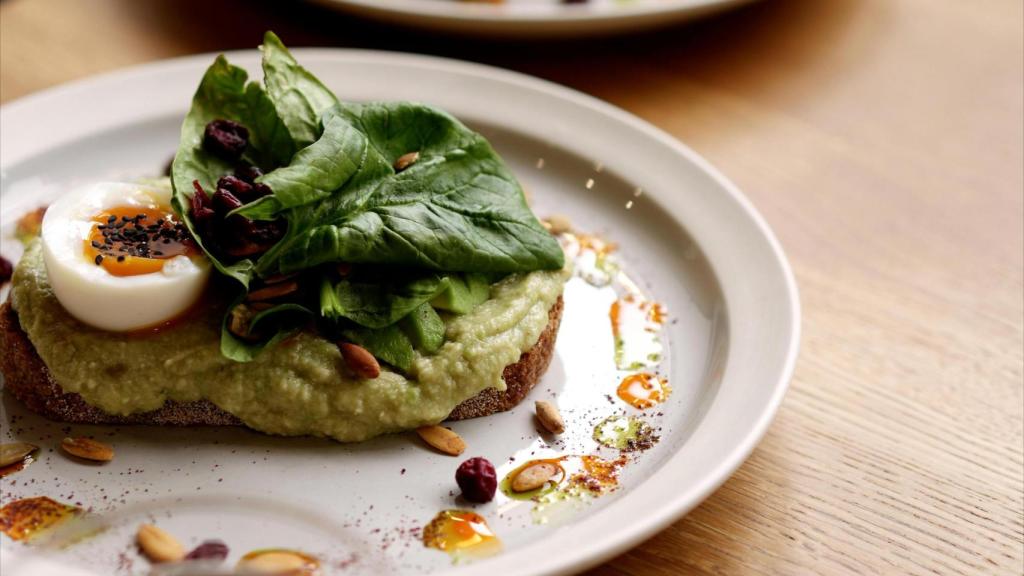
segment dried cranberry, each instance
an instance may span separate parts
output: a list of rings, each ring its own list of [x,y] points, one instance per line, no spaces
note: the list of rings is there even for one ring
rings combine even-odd
[[[237,167],[234,172],[234,176],[250,184],[254,183],[256,179],[263,175],[263,172],[258,167],[253,165],[244,164]]]
[[[228,161],[237,161],[243,154],[248,144],[249,134],[248,129],[236,122],[223,119],[218,119],[210,122],[205,126],[203,144],[207,151]]]
[[[185,560],[215,560],[222,561],[228,557],[229,550],[226,544],[219,540],[208,540],[203,542],[185,556]]]
[[[193,185],[196,190],[190,200],[192,217],[194,221],[199,222],[206,220],[213,216],[215,213],[213,209],[211,200],[197,180],[193,180]]]
[[[464,497],[471,502],[486,503],[493,499],[497,486],[495,467],[486,459],[481,457],[474,457],[465,461],[458,467],[455,477]]]
[[[255,199],[263,197],[272,194],[272,190],[266,184],[260,183],[256,183],[253,187],[253,198]]]
[[[227,175],[220,178],[217,183],[217,188],[226,190],[230,192],[236,197],[243,200],[252,194],[253,190],[252,184],[240,178],[233,175]]]
[[[213,205],[216,212],[222,215],[226,215],[231,211],[244,205],[241,200],[229,191],[223,188],[218,188],[213,195],[212,200]]]
[[[4,257],[0,256],[0,284],[6,283],[11,279],[13,272],[13,266],[11,262]]]
[[[227,253],[232,256],[239,257],[246,257],[264,252],[274,245],[284,234],[284,225],[279,221],[255,221],[239,216],[228,217],[227,226],[222,228],[224,235],[221,239]]]

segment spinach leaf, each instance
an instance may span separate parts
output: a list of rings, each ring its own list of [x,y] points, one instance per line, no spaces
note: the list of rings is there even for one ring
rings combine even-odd
[[[267,92],[280,118],[286,126],[296,147],[300,149],[310,145],[320,137],[320,120],[323,112],[338,104],[337,97],[321,83],[318,79],[297,63],[278,37],[273,32],[267,31],[264,36],[263,44],[260,48],[263,55],[262,64]]]
[[[351,140],[323,145],[323,151],[359,148],[363,137],[369,142],[358,171],[339,188],[326,193],[339,179],[316,173],[311,166],[302,167],[304,187],[288,187],[287,201],[292,207],[282,212],[290,227],[285,238],[256,263],[260,274],[301,270],[320,263],[338,261],[400,265],[443,271],[512,272],[561,268],[565,258],[556,240],[542,227],[528,207],[519,184],[484,138],[447,114],[425,105],[412,103],[379,103],[362,105],[344,104],[324,115],[331,123],[343,116],[356,130],[325,130],[320,139]],[[398,157],[409,152],[419,152],[419,161],[397,174],[392,166]],[[266,182],[275,177],[273,172],[264,176]],[[312,156],[305,163],[314,165]],[[323,160],[338,162],[336,157]]]
[[[342,332],[345,338],[365,348],[375,357],[407,373],[415,358],[414,348],[410,339],[397,324],[385,328],[377,329],[354,328]]]
[[[271,336],[253,343],[237,337],[228,330],[230,314],[224,316],[221,331],[221,354],[237,362],[247,362],[252,360],[265,348],[272,347],[300,330],[303,325],[312,317],[312,312],[303,306],[293,303],[283,303],[256,314],[250,322],[250,333],[264,333]],[[229,310],[242,301],[244,294],[236,300]]]
[[[404,274],[397,276],[374,273],[364,273],[359,277],[342,279],[331,289],[321,288],[321,311],[324,317],[332,319],[346,318],[366,328],[384,328],[397,322],[421,305],[428,302],[448,287],[449,278],[432,273],[418,274]]]
[[[320,138],[311,145],[299,151],[289,165],[281,167],[261,177],[258,181],[269,186],[275,194],[240,207],[232,212],[249,218],[271,220],[283,209],[315,202],[331,195],[332,191],[340,188],[354,176],[364,166],[368,145],[367,139],[342,117],[335,114],[330,114],[324,117],[324,129]]]
[[[238,121],[250,129],[250,141],[246,153],[246,159],[266,169],[287,163],[294,152],[294,144],[266,94],[258,84],[247,82],[247,73],[242,69],[231,65],[220,55],[206,72],[194,96],[191,108],[182,125],[179,147],[172,165],[173,207],[218,270],[247,286],[253,270],[253,263],[246,259],[230,265],[221,262],[204,247],[189,215],[189,199],[193,191],[193,181],[198,181],[206,190],[212,190],[220,177],[232,171],[233,165],[203,150],[202,143],[206,123],[220,118]]]

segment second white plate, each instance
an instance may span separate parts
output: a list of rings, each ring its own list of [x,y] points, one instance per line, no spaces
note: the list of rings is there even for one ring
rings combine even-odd
[[[747,3],[753,0],[592,0],[588,2],[568,3],[558,0],[506,0],[500,3],[453,0],[314,0],[324,6],[384,21],[411,26],[482,36],[532,37],[580,36],[642,30],[671,24],[707,15]]]

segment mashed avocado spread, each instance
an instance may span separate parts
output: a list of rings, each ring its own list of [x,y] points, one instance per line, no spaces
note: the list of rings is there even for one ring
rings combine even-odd
[[[348,374],[336,344],[306,331],[264,351],[251,362],[241,363],[227,358],[220,352],[221,310],[211,308],[169,328],[150,334],[114,333],[92,328],[73,319],[56,299],[48,281],[38,240],[28,247],[14,274],[11,299],[22,326],[56,380],[66,391],[79,393],[87,402],[111,414],[126,415],[160,408],[166,400],[187,401],[207,399],[254,429],[273,434],[326,436],[341,441],[359,441],[381,434],[443,421],[456,405],[489,387],[504,390],[503,369],[536,343],[548,322],[548,312],[562,292],[567,270],[537,271],[510,275],[491,287],[490,299],[464,315],[453,316],[447,319],[445,342],[436,354],[427,356],[418,354],[407,377],[385,369],[379,378],[361,381]]]

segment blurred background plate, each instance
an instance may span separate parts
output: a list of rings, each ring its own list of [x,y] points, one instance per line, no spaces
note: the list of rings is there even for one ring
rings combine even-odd
[[[506,0],[499,2],[452,0],[313,0],[322,5],[379,20],[411,26],[476,35],[522,37],[578,36],[642,30],[671,24],[748,3],[754,0],[593,0],[567,3],[562,0]]]

